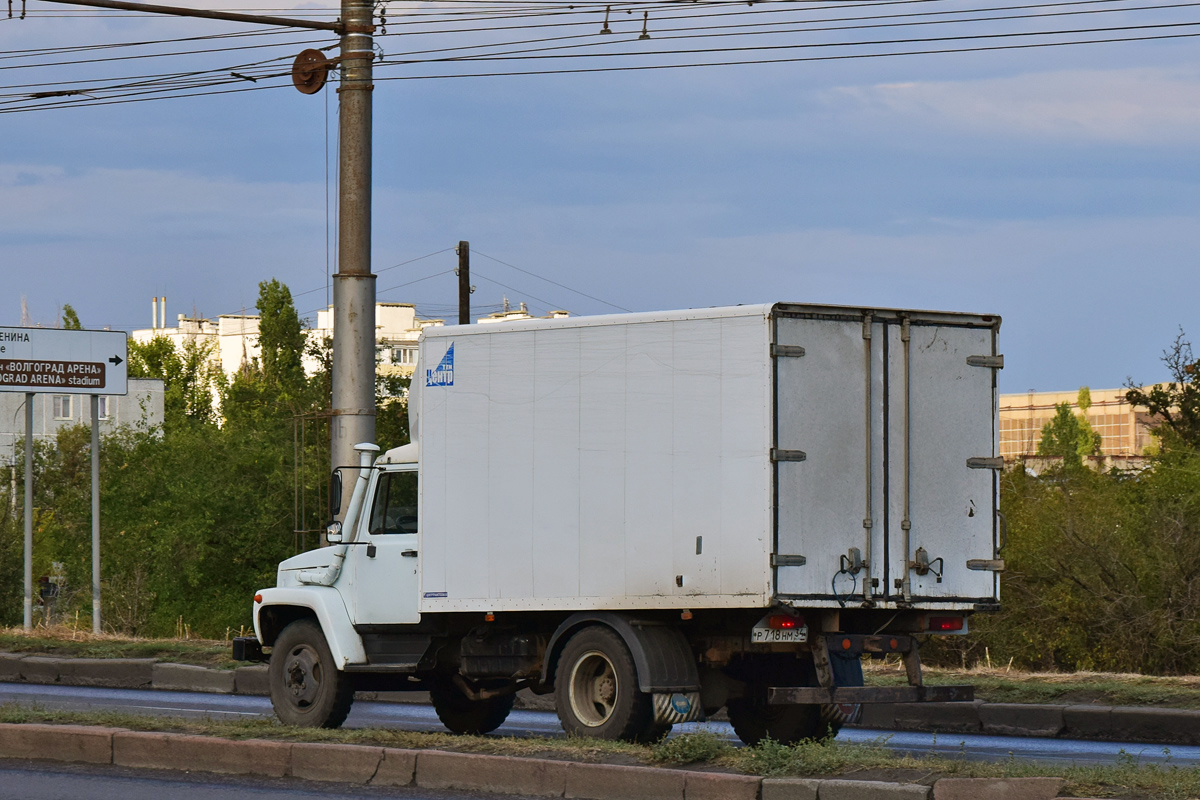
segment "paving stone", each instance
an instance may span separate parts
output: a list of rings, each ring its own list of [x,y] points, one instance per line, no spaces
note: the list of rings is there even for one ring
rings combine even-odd
[[[81,686],[100,686],[114,688],[145,688],[151,686],[153,667],[155,663],[154,659],[94,658],[76,658],[71,660],[70,670],[64,670],[60,676],[60,683]]]
[[[571,763],[567,772],[565,797],[589,800],[673,800],[683,800],[684,795],[685,773],[677,770],[612,765]]]
[[[1062,705],[1034,704],[1013,704],[985,703],[979,707],[979,716],[985,733],[996,735],[1006,735],[1048,737],[1057,736],[1066,728]]]
[[[757,777],[742,775],[715,773],[693,772],[684,772],[685,778],[684,793],[686,800],[758,800],[762,780]]]
[[[234,741],[212,737],[150,732],[116,732],[112,738],[113,763],[119,766],[146,768],[199,771],[232,774],[249,774],[273,777],[284,777],[289,772],[291,744],[258,740]]]
[[[1064,707],[1065,734],[1073,738],[1098,739],[1111,739],[1114,735],[1114,730],[1112,724],[1112,707],[1104,706],[1073,705]]]
[[[245,666],[234,669],[234,692],[242,695],[269,696],[269,667],[265,665],[255,665],[253,666]]]
[[[814,779],[786,778],[766,778],[762,780],[761,800],[817,800],[820,780]]]
[[[107,764],[112,762],[112,736],[121,729],[90,726],[32,724],[0,724],[0,757],[43,759],[59,761]]]
[[[219,670],[193,665],[162,663],[157,663],[153,666],[152,677],[153,688],[163,690],[186,691],[230,694],[234,692],[235,680],[234,670]]]
[[[1056,797],[1065,783],[1065,779],[1050,777],[1036,777],[1034,778],[978,779],[944,778],[936,781],[933,787],[933,800],[1051,800]]]
[[[62,672],[70,673],[72,659],[67,659],[37,656],[28,656],[21,661],[21,672],[23,679],[31,683],[44,684],[52,684],[59,683]]]
[[[296,743],[291,746],[291,774],[295,777],[308,780],[366,784],[374,777],[384,755],[383,748],[349,745]]]
[[[921,784],[844,780],[821,780],[818,789],[818,800],[928,800],[932,788]]]
[[[460,790],[541,796],[561,797],[566,786],[569,763],[560,761],[427,751],[420,751],[416,759],[416,785],[428,789]]]
[[[1175,709],[1127,707],[1114,707],[1111,712],[1111,728],[1123,740],[1188,745],[1200,744],[1200,712],[1191,710]]]
[[[908,703],[895,705],[895,725],[896,729],[911,730],[958,732],[978,732],[982,730],[979,714],[979,707],[983,704],[981,700],[972,702],[928,703]]]
[[[370,785],[399,786],[408,786],[414,783],[418,751],[393,748],[384,748],[383,758],[372,780]]]

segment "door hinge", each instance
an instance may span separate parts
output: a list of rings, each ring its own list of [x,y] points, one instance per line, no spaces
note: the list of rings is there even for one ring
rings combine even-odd
[[[1003,470],[1005,466],[1003,457],[973,457],[967,459],[966,464],[968,468],[975,469],[982,469]]]
[[[773,462],[800,462],[805,461],[807,457],[805,452],[800,450],[788,450],[776,448],[772,448],[770,452],[770,457]]]
[[[1005,561],[1002,559],[971,559],[966,562],[966,566],[969,570],[978,571],[986,571],[999,572],[1005,570]]]
[[[782,345],[772,344],[770,347],[770,353],[772,357],[805,357],[805,348],[801,346]]]
[[[805,556],[797,555],[771,554],[771,567],[785,567],[802,566],[806,565],[807,560]]]
[[[970,366],[997,369],[1003,369],[1004,365],[1004,357],[1001,353],[1000,355],[975,355],[966,357],[966,363]]]

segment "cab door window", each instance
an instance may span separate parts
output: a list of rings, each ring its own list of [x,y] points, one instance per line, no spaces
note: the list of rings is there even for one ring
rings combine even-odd
[[[369,524],[369,533],[373,535],[390,534],[411,534],[417,532],[417,486],[418,472],[394,472],[381,474],[377,486]]]

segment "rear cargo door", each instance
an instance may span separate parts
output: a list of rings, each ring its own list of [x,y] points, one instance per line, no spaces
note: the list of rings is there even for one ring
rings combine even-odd
[[[996,335],[988,319],[914,314],[889,320],[887,337],[888,371],[888,594],[920,605],[929,601],[987,602],[997,596],[995,564],[997,486],[996,401]]]
[[[884,576],[884,412],[883,325],[855,309],[828,309],[804,306],[774,313],[775,423],[773,457],[775,476],[776,540],[773,556],[777,594],[824,604],[858,604],[878,593]]]

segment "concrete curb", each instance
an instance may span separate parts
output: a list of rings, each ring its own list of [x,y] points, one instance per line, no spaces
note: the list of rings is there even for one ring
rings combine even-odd
[[[864,706],[861,721],[853,727],[943,733],[979,733],[993,735],[1189,745],[1200,745],[1200,711],[1146,707],[1121,707],[1069,705],[976,703],[877,704]]]
[[[957,800],[966,796],[982,800],[1051,800],[1063,782],[1059,779],[1008,779],[1003,781],[942,779],[932,785],[837,779],[764,779],[754,776],[647,767],[584,763],[520,757],[468,754],[431,750],[408,750],[370,746],[225,739],[216,737],[95,727],[35,724],[0,724],[0,758],[36,759],[116,765],[133,768],[196,771],[379,786],[400,786],[590,800],[905,800]],[[939,785],[948,780],[955,783],[939,794]]]
[[[1200,745],[1200,711],[1158,708],[1067,705],[989,703],[978,701],[973,703],[865,704],[859,728],[950,733],[980,733],[993,735],[1121,741],[1166,744]],[[195,692],[265,696],[269,695],[267,665],[244,666],[225,670],[189,665],[156,662],[152,659],[81,659],[0,653],[0,681],[119,688],[143,688]],[[356,699],[391,702],[428,703],[426,692],[360,692]],[[552,699],[523,691],[517,695],[516,708],[552,710]]]

